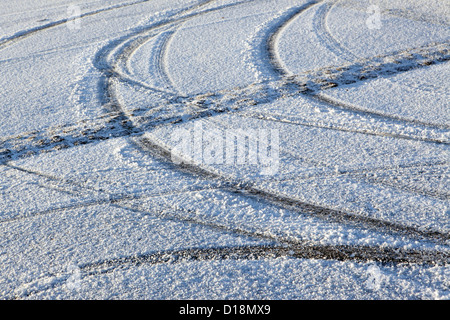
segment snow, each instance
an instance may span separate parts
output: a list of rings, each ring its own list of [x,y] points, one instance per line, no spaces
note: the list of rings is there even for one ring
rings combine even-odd
[[[447,1],[405,1],[212,0],[22,1],[0,1],[0,299],[450,299],[450,290],[449,99],[449,5]]]

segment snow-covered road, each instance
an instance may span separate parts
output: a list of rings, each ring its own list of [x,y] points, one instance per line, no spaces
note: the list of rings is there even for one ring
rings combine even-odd
[[[449,1],[365,0],[316,1],[300,0],[127,0],[62,0],[42,1],[0,1],[0,269],[0,299],[450,299],[450,195],[449,191],[450,95],[450,5]]]

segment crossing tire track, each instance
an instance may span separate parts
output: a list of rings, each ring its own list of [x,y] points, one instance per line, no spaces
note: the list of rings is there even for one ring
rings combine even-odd
[[[206,176],[217,180],[221,180],[228,185],[223,189],[233,193],[238,193],[244,196],[252,197],[263,200],[274,205],[302,214],[309,214],[330,222],[350,225],[360,227],[364,229],[383,230],[388,233],[398,234],[420,239],[440,242],[444,243],[450,239],[450,234],[441,232],[436,230],[422,230],[415,227],[369,217],[357,215],[334,209],[328,208],[318,205],[301,201],[282,194],[278,194],[258,187],[256,183],[240,179],[232,179],[210,171],[203,167],[186,163],[182,163],[179,167],[180,170],[184,170],[198,176]],[[154,156],[169,162],[171,161],[171,151],[165,146],[161,145],[158,141],[152,140],[147,136],[140,139],[139,143],[144,150],[148,150]]]
[[[179,169],[188,171],[196,175],[211,177],[228,183],[227,189],[231,192],[262,199],[279,206],[303,213],[310,213],[327,220],[347,224],[360,225],[364,228],[375,229],[382,229],[394,233],[438,242],[450,240],[450,235],[435,231],[425,231],[389,222],[368,218],[355,216],[347,213],[318,206],[266,191],[247,181],[230,181],[203,168],[181,165]],[[431,253],[410,250],[405,251],[395,248],[391,250],[377,247],[367,247],[327,246],[314,245],[309,247],[305,245],[296,247],[292,245],[288,252],[290,256],[304,257],[308,259],[317,258],[325,258],[337,260],[356,260],[361,259],[365,261],[373,260],[378,261],[400,263],[441,263],[448,264],[449,259],[445,252]],[[104,74],[103,81],[98,85],[104,97],[105,106],[109,109],[109,113],[113,113],[116,121],[122,125],[123,135],[129,135],[142,131],[135,126],[130,118],[122,108],[122,104],[116,96],[114,87],[116,82],[121,80],[113,66],[108,64],[109,55],[123,43],[124,38],[112,42],[97,55],[97,65]],[[167,262],[163,256],[168,253],[156,253],[135,258],[133,257],[101,261],[83,266],[83,270],[91,270],[95,275],[96,270],[111,265],[116,268],[125,264],[135,265],[145,261],[158,263]],[[170,150],[146,138],[141,140],[140,146],[144,150],[150,151],[153,155],[160,156],[166,161],[170,163]],[[220,248],[209,251],[199,251],[195,249],[188,249],[189,254],[183,254],[196,260],[200,259],[211,260],[218,256],[228,254],[223,250],[232,250],[227,253],[234,253],[233,249]],[[299,85],[300,89],[296,94],[313,89],[318,90],[326,90],[326,86],[318,85],[319,81],[310,81]],[[161,23],[159,26],[168,25],[194,17],[201,13],[193,13],[186,16]],[[266,257],[268,253],[273,256],[273,249],[263,249],[250,249],[252,254],[258,253],[260,257]],[[241,260],[248,257],[248,249],[238,251]],[[25,32],[24,37],[41,30]],[[289,86],[293,84],[292,80],[288,80],[283,83]],[[279,254],[285,254],[284,249],[277,249]],[[0,50],[5,43],[0,43]],[[205,117],[212,114],[205,113]],[[49,28],[58,24],[47,26]],[[18,40],[23,36],[17,36]],[[178,256],[184,256],[178,252]],[[274,45],[269,43],[269,47]]]
[[[161,264],[172,264],[208,262],[217,261],[242,261],[284,258],[364,262],[373,261],[381,263],[401,263],[429,265],[450,265],[450,253],[437,253],[430,250],[403,250],[387,248],[378,248],[362,246],[357,247],[343,246],[311,245],[305,244],[295,244],[281,246],[267,245],[231,247],[219,247],[179,249],[139,254],[88,263],[77,266],[80,280],[134,267],[151,266]],[[36,295],[65,285],[70,279],[70,271],[51,275],[35,281],[29,285],[30,288],[8,298],[9,300],[26,299]]]
[[[209,102],[207,107],[202,106],[189,110],[188,106],[198,104],[198,96],[186,97],[178,97],[172,94],[165,97],[169,107],[173,105],[179,114],[166,116],[154,108],[155,114],[141,116],[140,112],[130,110],[128,115],[120,109],[120,104],[113,88],[122,79],[108,62],[109,56],[125,39],[119,39],[112,42],[97,53],[94,64],[104,74],[98,85],[100,100],[106,110],[104,115],[98,118],[81,121],[77,124],[50,128],[45,132],[36,132],[9,138],[0,139],[0,163],[21,157],[33,155],[37,153],[57,150],[111,138],[137,134],[149,128],[218,115],[224,112],[233,112],[244,110],[246,106],[269,103],[277,99],[302,95],[314,99],[343,112],[351,112],[380,121],[388,121],[395,125],[413,125],[426,130],[437,130],[445,133],[450,127],[445,125],[438,125],[362,109],[322,95],[331,81],[337,85],[357,80],[363,75],[369,73],[371,78],[386,74],[403,70],[402,65],[407,69],[425,66],[424,61],[444,62],[450,59],[450,43],[436,44],[427,47],[408,50],[392,56],[380,56],[338,68],[326,68],[299,76],[257,84],[261,88],[254,91],[254,86],[231,91],[225,91],[207,98]],[[393,134],[398,138],[415,140],[448,145],[448,140]],[[387,132],[361,131],[362,134],[393,136]],[[130,122],[134,122],[141,124],[132,128]],[[370,68],[378,68],[377,73],[370,72]],[[143,114],[147,114],[150,110],[143,110]],[[411,62],[411,55],[416,57]]]
[[[369,110],[356,106],[351,106],[326,95],[323,93],[329,88],[371,80],[382,76],[386,77],[450,60],[449,50],[450,42],[436,43],[431,43],[420,48],[407,49],[366,59],[360,58],[344,47],[332,36],[327,26],[327,17],[334,6],[339,1],[313,1],[298,9],[293,14],[288,16],[284,23],[280,23],[277,30],[270,32],[266,39],[267,49],[269,58],[268,63],[272,66],[272,70],[282,78],[292,80],[297,83],[302,93],[314,99],[325,103],[331,106],[369,116],[381,117],[406,123],[419,124],[430,127],[449,129],[450,126],[420,121]],[[299,75],[292,75],[284,66],[277,51],[277,38],[285,28],[307,10],[318,6],[313,24],[314,29],[318,37],[327,48],[337,56],[347,61],[345,65],[328,67],[315,71],[305,72]]]

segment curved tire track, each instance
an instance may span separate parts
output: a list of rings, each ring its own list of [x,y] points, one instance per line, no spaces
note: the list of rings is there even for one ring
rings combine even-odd
[[[230,182],[220,176],[198,167],[187,168],[185,164],[181,169],[186,169],[196,175],[205,175],[230,183],[229,188],[231,192],[237,192],[245,195],[258,197],[280,206],[304,213],[311,213],[324,218],[342,223],[356,223],[364,227],[385,229],[389,232],[399,233],[428,240],[446,241],[450,239],[450,235],[432,231],[430,232],[418,230],[413,228],[373,219],[353,216],[344,212],[337,211],[306,203],[262,190],[248,182],[242,181]],[[448,263],[448,256],[441,260],[442,253],[435,253],[430,256],[423,252],[406,251],[402,253],[400,259],[398,254],[401,250],[393,249],[388,255],[379,253],[385,250],[377,247],[367,247],[361,248],[353,246],[348,247],[338,246],[321,246],[315,245],[311,247],[304,246],[298,251],[298,256],[302,255],[310,258],[327,257],[331,259],[339,259],[350,260],[358,257],[367,260],[416,263],[418,261],[430,263]],[[121,43],[120,39],[112,43],[98,57],[98,65],[104,74],[104,81],[98,86],[105,92],[104,99],[110,110],[117,113],[116,118],[127,135],[140,131],[133,124],[130,118],[123,110],[120,102],[115,96],[114,84],[117,74],[102,62],[105,57]],[[84,266],[85,270],[111,264],[115,266],[132,263],[141,263],[138,261],[162,261],[161,256],[155,256],[141,257],[136,259],[132,258],[125,258],[121,260],[113,260],[94,263]],[[165,162],[170,162],[170,151],[150,140],[142,140],[141,147],[145,150],[150,150],[153,154],[162,155]],[[216,257],[219,249],[211,253],[192,250],[190,256]],[[244,250],[240,253],[247,257],[248,252]],[[197,16],[193,13],[192,17]]]
[[[122,45],[123,50],[118,53],[114,65],[112,68],[121,81],[129,82],[131,85],[143,87],[145,89],[172,95],[176,94],[169,76],[165,70],[163,63],[163,59],[162,55],[164,54],[165,44],[175,31],[171,30],[174,27],[168,26],[160,28],[163,30],[156,31],[152,29],[148,32],[144,32],[149,34],[139,34],[134,40],[130,40],[129,42]],[[148,84],[143,81],[137,79],[131,70],[129,63],[130,60],[136,51],[141,47],[154,38],[157,38],[160,44],[159,49],[154,58],[154,64],[156,67],[156,73],[153,74],[161,85],[157,86],[153,86]]]
[[[262,190],[259,190],[253,186],[244,188],[245,192],[255,195],[262,195],[269,200],[284,206],[297,207],[296,210],[304,210],[313,212],[323,217],[330,217],[341,222],[345,220],[361,223],[365,223],[377,227],[383,226],[398,232],[415,234],[425,238],[430,236],[436,239],[447,239],[449,235],[433,232],[429,233],[398,225],[381,221],[367,219],[340,212],[333,210],[299,202],[282,196],[272,194]],[[116,121],[122,124],[124,135],[129,135],[135,132],[140,132],[140,130],[133,126],[132,122],[126,114],[121,109],[121,105],[115,96],[114,87],[114,80],[116,76],[113,69],[112,72],[107,64],[107,59],[109,55],[116,47],[121,45],[124,39],[120,39],[112,42],[102,50],[99,53],[96,60],[98,68],[105,73],[104,82],[100,86],[105,93],[104,97],[105,103],[112,111],[116,113]],[[250,186],[247,182],[242,183],[240,182],[234,186],[240,189],[242,185]],[[169,24],[169,22],[163,22],[156,27]],[[199,170],[194,170],[194,173],[199,173]],[[302,12],[304,8],[296,13]],[[190,16],[195,17],[196,13]],[[294,18],[291,15],[289,19]]]
[[[238,193],[242,195],[264,200],[274,205],[303,214],[309,214],[330,222],[352,225],[367,229],[383,230],[388,233],[399,234],[415,238],[440,242],[444,243],[450,239],[450,234],[434,230],[421,230],[414,227],[368,217],[356,215],[342,211],[328,208],[294,199],[290,197],[259,188],[255,183],[241,179],[235,180],[222,176],[207,169],[199,166],[184,163],[178,166],[180,170],[186,171],[198,176],[208,177],[226,183],[224,190],[234,193]],[[140,139],[139,143],[144,150],[148,150],[151,154],[167,162],[171,162],[171,151],[156,141],[150,139],[147,137]]]
[[[80,281],[86,278],[105,274],[132,267],[139,267],[145,265],[191,263],[206,261],[249,260],[274,259],[284,257],[299,259],[311,259],[364,262],[373,261],[380,263],[401,263],[431,265],[450,265],[450,254],[438,253],[440,259],[436,259],[436,254],[430,251],[402,250],[387,248],[379,248],[360,246],[356,251],[354,247],[298,244],[287,246],[272,246],[268,245],[232,247],[198,248],[172,250],[135,255],[83,264],[76,267],[80,272],[79,277]],[[7,299],[25,299],[40,293],[65,285],[70,278],[71,274],[67,272],[52,275],[36,280],[28,286],[33,287]]]
[[[269,57],[268,61],[271,65],[274,72],[278,73],[281,78],[293,79],[302,88],[302,92],[316,100],[337,108],[351,111],[368,116],[382,117],[388,119],[442,129],[449,129],[449,126],[409,119],[402,117],[366,109],[356,106],[352,106],[325,95],[322,93],[327,89],[348,84],[375,79],[381,76],[388,76],[450,60],[449,49],[449,42],[426,45],[420,48],[406,49],[401,51],[366,59],[357,56],[343,46],[331,35],[326,22],[329,13],[339,1],[312,1],[287,18],[284,23],[280,24],[278,29],[269,35],[266,40]],[[319,5],[316,13],[313,27],[319,39],[333,54],[349,62],[345,65],[337,67],[322,68],[311,77],[308,72],[294,76],[285,68],[277,53],[276,45],[278,36],[289,24],[307,10]],[[341,68],[345,72],[338,72]],[[386,62],[382,60],[391,60]]]
[[[128,40],[129,36],[113,41],[98,52],[95,58],[95,65],[104,75],[98,86],[100,100],[106,109],[105,115],[96,119],[84,120],[77,124],[51,128],[44,132],[37,132],[25,134],[15,137],[1,139],[0,152],[0,163],[45,151],[57,150],[83,144],[136,133],[151,127],[217,115],[226,112],[235,112],[252,105],[268,103],[280,98],[293,97],[302,94],[318,100],[343,112],[350,112],[381,121],[389,121],[393,124],[404,126],[405,122],[427,130],[448,130],[450,126],[442,126],[366,110],[325,97],[320,93],[329,88],[406,71],[426,66],[430,63],[440,63],[450,60],[450,43],[436,44],[422,48],[408,50],[389,56],[380,56],[337,68],[336,67],[326,68],[294,77],[285,77],[284,73],[280,74],[283,79],[256,85],[261,87],[255,90],[252,86],[229,92],[223,92],[206,98],[192,97],[178,97],[174,94],[167,94],[166,99],[169,104],[176,106],[179,111],[178,115],[162,115],[155,109],[156,115],[146,116],[146,109],[142,117],[139,111],[133,112],[127,116],[115,106],[119,104],[112,87],[116,81],[124,81],[134,85],[142,86],[129,79],[123,79],[110,63],[111,55]],[[424,141],[432,143],[448,144],[448,140],[389,134],[385,132],[365,131],[361,134],[371,134]],[[140,124],[140,130],[132,130],[128,124],[132,120]],[[195,112],[185,110],[187,105],[198,105],[200,101],[200,105]],[[133,37],[147,30],[137,30],[129,37]],[[151,28],[170,24],[163,22]],[[287,118],[280,121],[289,121]],[[341,128],[329,128],[337,130]],[[276,71],[280,68],[275,66]]]
[[[329,14],[333,8],[340,0],[335,0],[333,1],[325,1],[325,3],[321,4],[317,10],[313,22],[313,27],[318,38],[325,47],[339,58],[346,60],[349,62],[357,60],[359,57],[355,55],[349,50],[341,45],[333,36],[330,31],[327,25],[327,19]]]

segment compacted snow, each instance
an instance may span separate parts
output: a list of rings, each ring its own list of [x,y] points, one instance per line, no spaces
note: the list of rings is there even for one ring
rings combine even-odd
[[[421,1],[393,0],[244,0],[91,0],[0,1],[0,299],[450,299],[450,196],[449,189],[450,97],[450,3],[445,0]]]

